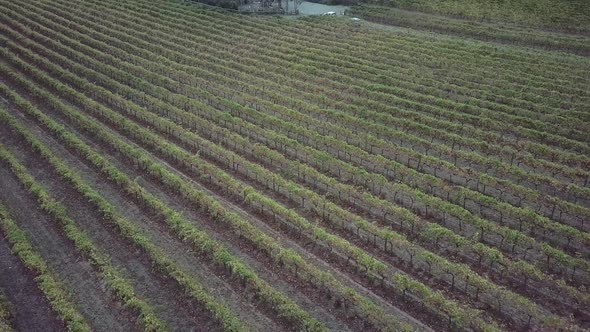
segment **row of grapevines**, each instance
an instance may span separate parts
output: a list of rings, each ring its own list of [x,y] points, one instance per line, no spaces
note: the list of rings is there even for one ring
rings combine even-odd
[[[0,331],[7,332],[12,332],[14,331],[10,323],[11,311],[10,304],[7,299],[6,299],[2,293],[0,293]],[[0,214],[2,214],[3,207],[0,206]],[[0,218],[4,218],[2,217],[0,216]]]
[[[145,251],[156,266],[175,280],[184,288],[187,294],[196,300],[208,310],[209,310],[225,331],[247,331],[246,327],[225,304],[218,302],[201,284],[195,276],[191,276],[180,268],[172,259],[168,257],[144,234],[133,224],[120,215],[111,203],[81,178],[79,174],[69,167],[59,158],[55,156],[49,148],[38,140],[24,127],[8,114],[2,114],[6,120],[25,140],[29,145],[54,167],[57,173],[65,180],[71,183],[74,188],[86,199],[98,209],[105,220],[119,228],[121,234]],[[11,95],[11,99],[23,105],[27,105],[24,100],[19,100],[17,95]]]
[[[171,148],[167,147],[163,149],[166,151],[170,151],[173,149]],[[129,109],[132,107],[128,105],[127,106],[126,104],[124,108]],[[125,103],[122,101],[118,101],[118,103]],[[117,121],[117,122],[121,123],[121,120]],[[80,83],[76,84],[79,86],[80,86]],[[181,159],[183,158],[178,158]],[[113,98],[112,96],[111,98]],[[185,160],[184,162],[186,162]],[[111,117],[112,119],[112,116]]]
[[[359,5],[351,8],[351,14],[365,18],[371,21],[398,26],[416,28],[418,29],[474,38],[489,41],[537,47],[570,52],[582,55],[590,55],[590,48],[584,38],[576,38],[568,35],[535,30],[531,31],[514,26],[509,26],[487,23],[476,23],[448,18],[443,18],[433,15],[414,12],[407,12],[395,8],[370,5]]]
[[[327,60],[323,62],[322,63],[322,67],[331,66],[336,69],[340,68],[341,71],[343,67],[344,68],[348,66],[346,66],[347,62],[340,63],[339,62],[337,67],[334,63],[333,65],[332,62],[334,62],[334,54],[330,53],[321,59],[329,59]],[[362,71],[359,71],[358,65],[353,69],[357,69],[354,72],[358,77],[359,73],[362,73]],[[526,114],[529,115],[526,119],[528,120],[526,121],[530,121],[530,115],[530,114]],[[135,21],[139,18],[134,18]],[[316,53],[312,53],[313,56]],[[278,58],[281,55],[277,55]],[[249,59],[245,59],[246,62]],[[332,59],[331,61],[327,61],[330,59]],[[364,65],[365,68],[368,65]],[[330,57],[327,56],[329,55]]]
[[[166,108],[162,106],[158,106],[161,107],[163,109],[164,109]]]
[[[77,124],[83,123],[85,130],[90,131],[98,139],[103,139],[108,146],[115,146],[117,150],[140,165],[147,173],[160,179],[162,183],[181,192],[182,196],[199,206],[214,219],[228,223],[233,231],[250,241],[279,264],[289,266],[296,271],[296,276],[304,281],[312,283],[322,289],[326,288],[335,296],[350,304],[355,310],[358,317],[379,328],[405,330],[410,328],[408,324],[384,313],[382,309],[352,290],[345,287],[330,274],[320,270],[307,262],[292,250],[283,248],[274,240],[234,212],[228,210],[219,202],[198,189],[148,156],[141,150],[115,137],[102,127],[75,110],[64,105],[60,100],[33,86],[25,80],[9,72],[6,67],[2,67],[2,71],[9,75],[11,80],[20,82],[22,88],[28,89],[57,111],[64,112],[66,117],[72,117]],[[301,313],[286,311],[284,315],[305,326],[313,327],[317,325],[293,316]],[[87,106],[96,112],[104,112],[112,116],[113,112],[87,100]],[[54,81],[59,90],[65,93],[69,88]],[[129,122],[117,118],[120,125],[130,126]],[[292,310],[292,306],[278,306],[279,310]],[[263,293],[259,296],[268,296],[271,294]]]
[[[172,158],[187,167],[195,168],[201,173],[217,179],[226,191],[234,191],[237,196],[243,197],[246,201],[254,206],[259,206],[271,213],[272,217],[284,218],[289,222],[297,227],[305,229],[317,241],[326,241],[333,247],[345,252],[348,258],[357,262],[366,269],[378,275],[383,280],[385,269],[384,265],[361,250],[340,239],[291,212],[275,202],[257,193],[250,186],[243,186],[232,178],[213,167],[207,167],[198,163],[198,158],[194,157],[173,145],[163,143],[162,139],[155,138],[150,132],[138,126],[134,126],[110,112],[108,118],[118,124],[125,123],[128,127],[127,131],[133,133],[137,132],[137,138],[145,142],[147,137],[152,137],[151,144],[154,148],[159,149],[161,154],[168,154]],[[436,293],[429,292],[430,300],[432,308],[441,307],[453,315],[454,323],[465,319],[470,314],[465,314],[453,303],[446,300]],[[119,100],[115,95],[109,95],[111,100],[116,99],[115,104],[125,105],[125,100]],[[138,111],[130,105],[123,106],[133,112]],[[422,290],[423,286],[415,282],[406,281],[406,283],[415,284]],[[78,86],[82,87],[84,83],[78,82]],[[151,124],[157,127],[158,123],[155,122]],[[109,111],[103,109],[103,114]],[[169,128],[171,132],[175,128]],[[456,321],[454,315],[458,315]]]
[[[335,56],[339,56],[341,54],[336,54],[336,55],[332,53],[329,54],[333,57]],[[331,65],[330,61],[327,65]],[[379,66],[379,64],[375,64],[375,66]],[[528,112],[530,111],[524,110],[522,111]],[[315,54],[314,52],[313,54]],[[528,115],[530,115],[529,113]],[[306,48],[307,50],[307,47]]]
[[[211,124],[208,124],[201,120],[201,124],[195,128],[200,119],[197,117],[187,117],[164,104],[159,103],[156,99],[147,101],[153,104],[154,109],[158,110],[162,113],[182,123],[185,123],[194,130],[201,132],[205,132],[211,129]],[[129,97],[129,89],[121,86],[103,77],[96,76],[82,68],[78,69],[75,64],[68,63],[67,67],[85,77],[92,78],[93,81],[99,83],[105,87],[114,88],[118,93],[127,94]],[[270,156],[261,147],[252,154],[253,158],[257,154],[262,156],[261,160],[273,160],[280,163],[281,167],[288,168],[286,169],[295,167],[300,168],[299,172],[303,173],[304,177],[317,182],[319,176],[311,172],[314,170],[302,165],[285,165],[283,161],[279,160],[275,160],[275,156]],[[352,195],[356,196],[359,201],[363,202],[364,198],[359,194],[350,194],[356,190],[345,185],[337,184],[333,184],[332,181],[322,179],[318,181],[323,184],[329,189],[328,183],[346,189],[342,189],[336,193],[339,197],[343,195],[348,196]],[[256,167],[247,166],[243,168],[252,174],[246,173],[245,175],[258,179],[270,187],[272,182],[264,180],[265,171],[256,169]],[[224,131],[219,131],[214,138],[216,140],[227,140],[227,145],[236,145],[240,140],[235,134],[233,135]],[[288,195],[298,197],[304,201],[309,201],[312,195],[296,188],[289,190]],[[179,133],[178,135],[180,140],[187,139],[189,147],[197,143],[200,151],[203,151],[203,143],[190,142],[191,133]],[[279,179],[275,180],[273,178],[272,185],[273,190],[275,187],[282,188],[290,188],[292,185]],[[372,204],[370,209],[375,208],[374,212],[378,210],[377,206],[386,206],[389,214],[396,209],[387,202],[382,201],[378,204]],[[227,165],[239,169],[239,166],[244,166],[234,157],[226,157],[225,160],[232,160],[232,165]],[[110,71],[105,74],[111,78],[125,76],[125,74]],[[512,270],[511,265],[500,257],[499,264],[505,266],[510,271]],[[465,242],[465,241],[450,235],[454,245]],[[96,68],[101,66],[96,63],[87,62],[85,65]],[[242,151],[254,151],[255,147],[251,146],[241,148]],[[48,58],[53,58],[55,57],[44,52],[40,49],[36,50]],[[424,227],[421,223],[416,228],[419,234]],[[414,219],[410,219],[411,221],[407,223],[412,225],[412,229],[416,227]],[[431,234],[433,231],[430,226],[429,230],[424,230],[424,234]],[[530,275],[532,278],[542,274],[538,272]],[[223,153],[213,152],[213,159],[216,155],[220,155]],[[530,269],[520,271],[525,275]],[[73,82],[74,85],[79,85],[84,83],[77,82]],[[135,97],[135,99],[140,98],[144,100],[145,96]],[[128,81],[127,84],[133,85],[133,81]],[[69,62],[62,58],[58,61]],[[147,84],[142,84],[141,87],[146,88]],[[486,255],[492,257],[497,257],[496,253],[495,255]],[[175,128],[174,133],[180,130]],[[520,273],[516,273],[518,269],[515,272],[520,278]],[[198,107],[206,107],[204,104]],[[69,51],[67,52],[71,54],[76,54]],[[243,145],[246,143],[241,143],[237,145]],[[321,204],[318,206],[325,206],[325,204]],[[127,109],[134,109],[131,106]],[[388,237],[383,237],[386,241]],[[387,247],[387,241],[384,246]],[[524,267],[528,267],[525,263]],[[404,221],[402,218],[402,225]],[[278,189],[278,192],[282,191]]]
[[[210,255],[216,263],[230,269],[233,274],[248,283],[263,300],[268,301],[269,305],[274,306],[281,317],[305,330],[324,330],[324,326],[300,308],[293,302],[257,276],[256,273],[208,235],[194,226],[177,212],[167,206],[153,195],[149,193],[98,153],[93,150],[65,128],[37,109],[17,94],[4,88],[2,92],[13,102],[29,115],[34,117],[63,140],[66,144],[103,171],[112,180],[128,194],[138,198],[154,210],[166,217],[166,221],[179,235],[183,240],[191,242],[197,251]],[[76,182],[75,189],[89,191],[83,195],[93,199],[92,201],[110,222],[118,226],[125,236],[132,237],[137,244],[149,253],[156,260],[156,265],[172,275],[181,285],[187,289],[188,294],[197,299],[214,314],[224,328],[230,330],[243,330],[247,328],[222,304],[216,303],[212,297],[206,293],[194,277],[186,274],[169,258],[165,256],[132,224],[117,213],[111,204],[81,180],[73,171],[68,179]],[[26,128],[11,120],[11,125],[43,154],[51,153],[46,147],[36,140]],[[50,155],[45,157],[56,163],[60,160]]]
[[[69,330],[82,332],[85,331],[91,331],[91,328],[86,320],[78,310],[72,301],[65,286],[59,280],[55,273],[51,271],[44,259],[34,248],[30,240],[26,234],[10,216],[6,208],[0,204],[0,231],[12,246],[11,250],[34,275],[36,283],[47,299],[53,309]],[[22,165],[11,164],[17,160],[8,152],[4,146],[0,145],[0,159],[11,167],[12,171],[18,173],[20,177],[26,177],[25,171]],[[4,303],[0,303],[0,331],[13,331],[9,326],[8,321],[9,313]]]

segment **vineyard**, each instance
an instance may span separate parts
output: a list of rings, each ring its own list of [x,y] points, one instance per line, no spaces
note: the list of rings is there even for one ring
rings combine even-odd
[[[524,27],[530,27],[557,30],[565,30],[571,32],[590,32],[590,8],[586,0],[512,0],[508,1],[502,0],[360,0],[364,3],[417,12],[441,15],[458,18],[468,18],[470,22],[499,22],[515,24]]]
[[[471,24],[402,11],[365,5],[353,9],[385,25],[342,17],[308,17],[250,16],[173,0],[0,0],[0,331],[578,331],[590,329],[590,39],[590,35]]]

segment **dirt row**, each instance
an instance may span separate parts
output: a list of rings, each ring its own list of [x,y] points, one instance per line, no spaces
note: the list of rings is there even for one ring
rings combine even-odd
[[[434,283],[433,283],[436,288],[444,289],[446,287],[441,287],[441,285]],[[360,247],[365,247],[366,249],[366,245],[358,242],[359,241],[356,241],[357,243]],[[276,195],[274,195],[271,193],[270,192],[269,196],[275,198],[273,199],[277,199]],[[421,276],[421,279],[426,280],[428,280],[428,276]],[[469,302],[469,300],[467,299],[462,299],[462,301],[466,301]],[[374,250],[370,250],[368,251],[374,253]],[[456,293],[451,293],[453,294],[453,298],[456,294]],[[395,264],[399,264],[396,262],[392,263]],[[386,260],[389,260],[390,262],[392,261],[386,258]],[[395,305],[400,305],[396,303]],[[349,240],[352,240],[350,237]],[[412,272],[409,273],[413,274]]]
[[[64,325],[58,318],[52,310],[47,300],[36,284],[34,277],[17,256],[12,253],[10,244],[1,231],[0,234],[0,294],[7,300],[9,308],[10,314],[9,322],[14,329],[18,331],[25,331],[38,332],[45,331],[50,332],[65,331]],[[0,182],[1,192],[10,191],[10,184],[9,171],[4,167],[0,165]]]
[[[326,304],[331,305],[323,296],[312,289],[305,289],[306,285],[302,284],[295,286],[302,289],[296,290],[282,287],[281,282],[276,281],[275,273],[281,277],[285,286],[293,284],[292,276],[285,273],[271,262],[251,248],[241,239],[237,238],[218,225],[214,224],[199,224],[199,226],[204,227],[217,234],[221,233],[218,239],[224,243],[228,244],[235,254],[235,248],[230,245],[235,243],[253,252],[248,255],[255,257],[247,259],[239,256],[252,266],[256,267],[257,271],[265,278],[272,277],[271,282],[275,287],[289,295],[304,308],[319,318],[330,327],[336,330],[344,330],[346,326],[342,326],[342,321],[347,321],[346,313],[337,313],[337,318],[333,317],[334,313],[326,309]],[[331,266],[333,262],[329,261],[325,258],[310,254],[302,245],[287,239],[267,225],[268,220],[260,220],[263,218],[254,217],[250,211],[246,211],[227,199],[201,186],[200,189],[204,189],[219,198],[222,202],[253,222],[260,228],[275,238],[280,239],[284,246],[298,251],[302,256],[314,262],[314,264],[332,272],[340,280],[352,286],[362,294],[368,296],[379,303],[388,311],[401,312],[391,304],[385,301],[354,279],[359,279],[353,274],[352,278],[346,274]],[[156,181],[142,177],[141,173],[131,169],[129,165],[114,158],[112,161],[116,163],[130,175],[151,191],[187,216],[199,213],[193,209],[187,208],[188,202],[178,203],[179,198],[170,193],[166,193]],[[90,137],[85,141],[101,151],[106,155],[113,155],[113,151],[110,151],[104,147],[96,145]],[[204,215],[190,219],[197,222],[204,219]],[[178,169],[172,169],[176,172],[182,174]],[[349,320],[349,324],[358,324]],[[264,270],[273,272],[265,274]]]
[[[252,214],[249,210],[246,214]],[[275,198],[274,196],[270,195],[268,196]],[[359,244],[360,248],[361,247],[363,246]],[[224,203],[227,203],[227,201],[224,201]],[[223,193],[222,193],[219,195],[223,195]],[[325,258],[322,259],[326,260]],[[269,222],[267,221],[266,221],[267,223]],[[157,188],[157,185],[156,186]]]
[[[14,175],[3,166],[2,171],[2,190],[0,194],[0,198],[7,206],[10,213],[17,223],[29,236],[34,246],[70,292],[74,301],[85,318],[99,331],[120,330],[133,330],[133,321],[128,313],[124,312],[120,306],[114,301],[114,297],[103,287],[101,281],[88,261],[81,258],[71,243],[61,232],[51,219],[39,210],[37,202],[27,191],[23,189]]]
[[[41,180],[50,188],[52,193],[68,207],[71,215],[91,237],[111,258],[114,265],[122,269],[126,277],[135,282],[136,291],[156,308],[159,316],[174,330],[199,330],[208,331],[218,329],[213,320],[206,312],[185,295],[178,285],[152,268],[151,263],[145,255],[135,247],[121,238],[113,227],[103,223],[97,211],[54,173],[53,169],[44,163],[37,163],[31,170],[45,175]],[[79,171],[89,183],[117,207],[119,212],[142,228],[149,238],[187,272],[211,289],[214,296],[220,300],[227,299],[228,304],[241,319],[257,330],[283,330],[271,321],[242,300],[242,294],[236,293],[223,281],[205,267],[199,257],[195,256],[188,247],[162,229],[155,221],[158,217],[147,214],[138,206],[122,195],[91,169],[63,148],[54,140],[29,123],[29,127],[33,129],[46,144],[53,147],[57,154],[71,166]],[[15,146],[28,167],[35,161],[36,156],[29,154],[31,150],[16,141]]]
[[[346,272],[350,275],[353,275],[354,278],[356,278],[358,283],[364,283],[366,286],[366,282],[362,281],[358,281],[358,279],[354,271],[348,271]],[[360,243],[358,241],[354,241],[361,247],[363,247],[367,248],[366,244]],[[399,304],[395,301],[391,301],[391,299],[388,299],[390,303],[395,303],[395,305],[399,306]],[[434,284],[435,287],[438,288],[445,288],[438,284]],[[421,275],[421,279],[426,280],[428,280],[428,277],[422,276]],[[277,197],[271,193],[268,195],[276,199]],[[413,308],[403,308],[406,310],[410,310]],[[334,265],[333,263],[335,262],[331,261],[330,260],[330,264]],[[464,301],[470,301],[467,299],[461,299]],[[374,252],[374,250],[369,250],[369,252]],[[457,293],[453,293],[453,296],[457,295],[455,294]],[[395,264],[399,264],[396,262],[392,263]],[[326,258],[322,258],[325,260],[326,260]],[[223,202],[226,203],[227,203],[227,201]],[[388,260],[391,262],[391,260],[387,259]],[[220,194],[223,195],[223,193]],[[312,216],[311,216],[312,218],[314,217]],[[350,237],[349,240],[351,240]]]
[[[45,133],[32,122],[19,115],[19,120],[25,120],[29,127],[34,129],[48,145],[52,146],[60,156],[82,173],[86,180],[90,180],[94,187],[108,198],[125,216],[149,235],[151,239],[183,268],[192,275],[199,276],[199,280],[207,284],[217,298],[227,300],[227,304],[237,313],[239,317],[257,330],[272,331],[280,331],[285,329],[272,321],[257,310],[249,301],[246,294],[229,289],[233,286],[214,275],[224,273],[204,264],[192,251],[189,246],[183,243],[167,230],[159,221],[160,217],[149,215],[129,197],[124,196],[104,178],[65,149],[56,141]],[[280,269],[255,250],[238,239],[228,239],[226,235],[232,236],[222,227],[214,227],[214,238],[227,245],[232,253],[238,256],[256,270],[259,275],[271,283],[274,287],[288,295],[303,308],[309,311],[334,330],[345,331],[349,328],[331,313],[316,303],[317,298],[307,298]],[[182,211],[185,217],[198,225],[212,231],[211,224],[206,222],[208,218],[183,203],[179,203],[179,198],[162,190],[157,184],[143,180],[141,172],[126,168],[130,165],[112,158],[114,163],[147,188],[154,194],[177,210]],[[83,202],[76,198],[71,189],[55,189],[64,192],[57,195],[64,201],[73,201],[66,204],[80,210],[77,214],[79,218],[100,217]],[[105,226],[95,226],[100,223],[100,218],[94,222],[88,222],[81,226],[102,241],[109,247],[118,245],[115,230],[109,228],[110,238],[99,229]],[[114,248],[112,255],[114,262],[119,261],[121,265],[130,268],[129,264],[138,265],[136,261],[123,257],[117,261],[121,250]],[[179,312],[173,305],[166,309],[166,303],[156,306],[170,311],[171,315]],[[100,150],[104,148],[95,144],[92,140],[82,136],[85,142]],[[173,297],[177,297],[179,291],[171,292]],[[145,277],[129,275],[133,279]],[[105,156],[113,152],[107,150]],[[111,255],[111,249],[105,247]],[[307,292],[312,295],[313,290]]]

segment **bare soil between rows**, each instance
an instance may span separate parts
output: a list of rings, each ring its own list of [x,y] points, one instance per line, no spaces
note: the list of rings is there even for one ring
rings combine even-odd
[[[124,276],[132,281],[139,296],[155,306],[157,313],[173,330],[194,331],[212,331],[219,330],[219,328],[209,313],[200,306],[194,303],[174,281],[156,270],[143,252],[119,236],[113,225],[106,224],[95,208],[83,199],[80,194],[62,180],[46,162],[35,162],[37,157],[29,148],[15,143],[14,147],[17,147],[25,162],[37,179],[49,188],[54,196],[68,208],[70,215],[104,253],[108,254],[114,265],[120,269]],[[129,331],[135,327],[130,326],[125,328],[112,330]],[[135,321],[130,317],[129,321]]]
[[[57,332],[66,331],[64,324],[56,315],[42,292],[38,287],[34,279],[35,276],[25,267],[20,259],[11,252],[11,248],[7,238],[0,231],[0,294],[6,297],[9,304],[10,315],[9,322],[14,329],[18,331],[43,332]],[[0,187],[5,188],[4,178],[6,171],[3,167],[0,167]]]
[[[0,198],[5,202],[10,213],[19,226],[26,232],[35,248],[47,263],[50,268],[64,285],[76,307],[96,331],[133,331],[133,319],[114,299],[113,295],[104,286],[90,262],[81,257],[71,242],[55,224],[55,222],[39,210],[37,201],[23,188],[15,177],[2,165],[2,182],[4,190],[0,191]]]
[[[321,294],[307,283],[303,283],[299,280],[295,281],[291,275],[282,270],[255,249],[247,243],[239,246],[251,252],[250,256],[254,256],[256,261],[262,261],[263,267],[258,270],[259,273],[264,270],[271,271],[270,275],[281,275],[284,283],[290,287],[296,287],[287,293],[306,310],[311,310],[315,315],[320,315],[322,321],[329,326],[333,326],[337,330],[346,330],[346,325],[355,330],[366,330],[357,317],[352,317],[346,312],[323,308],[322,305],[328,305],[328,308],[335,308],[330,298],[326,298],[325,294]],[[216,231],[227,235],[231,232],[222,226],[215,224]],[[223,240],[226,244],[239,242],[244,243],[244,239],[234,238]],[[297,251],[303,251],[304,255],[310,259],[318,260],[301,248]],[[372,293],[361,285],[355,284],[355,288],[365,289],[362,293]],[[116,155],[115,151],[110,151],[107,149],[103,155],[112,156]],[[330,269],[334,272],[337,271],[324,261],[321,266]],[[133,166],[125,163],[121,168],[128,172],[127,168]],[[87,143],[95,147],[98,145],[86,138]],[[181,211],[191,204],[187,202]],[[338,320],[332,316],[337,313]],[[134,175],[141,178],[141,173]],[[206,217],[204,216],[196,219],[201,220]],[[158,188],[157,183],[153,188]],[[374,300],[379,298],[373,296]],[[38,106],[43,108],[42,104]],[[175,198],[170,201],[175,201]]]

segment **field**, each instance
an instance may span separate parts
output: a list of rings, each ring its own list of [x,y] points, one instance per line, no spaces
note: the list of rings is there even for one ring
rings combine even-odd
[[[590,32],[590,8],[586,0],[455,0],[364,0],[360,2],[401,9],[468,19],[483,22],[499,22],[516,24],[525,27],[531,27],[554,30],[566,30],[571,32],[584,33]]]
[[[374,5],[355,6],[373,21],[354,22],[348,17],[308,17],[248,16],[196,4],[167,0],[0,0],[0,331],[582,331],[590,326],[590,34],[507,26],[497,22],[474,22]]]

